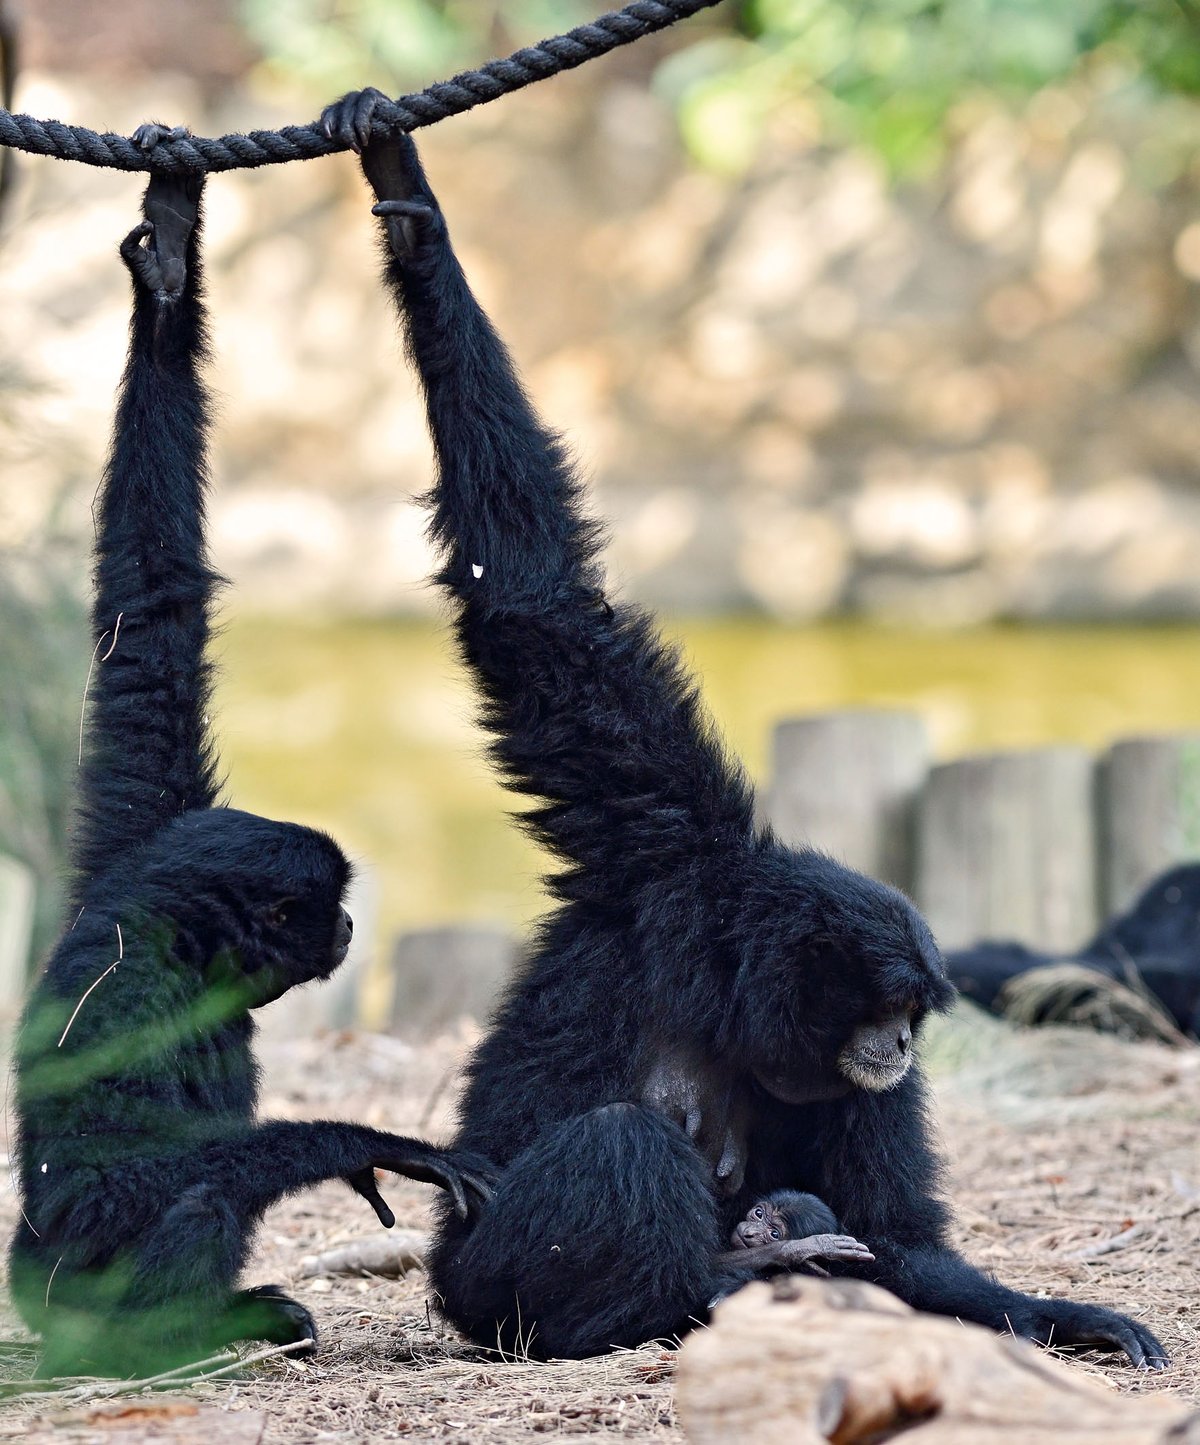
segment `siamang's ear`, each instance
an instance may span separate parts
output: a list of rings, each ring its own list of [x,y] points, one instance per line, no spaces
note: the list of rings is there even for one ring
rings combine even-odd
[[[293,895],[279,899],[267,907],[266,920],[270,926],[282,928],[287,925],[289,912],[298,900]]]

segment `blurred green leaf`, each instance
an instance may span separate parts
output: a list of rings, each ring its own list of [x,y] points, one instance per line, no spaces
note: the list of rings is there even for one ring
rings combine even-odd
[[[526,0],[516,5],[500,0],[242,0],[245,29],[264,54],[270,66],[326,95],[372,82],[393,92],[422,86],[489,57],[491,53],[559,33],[595,16],[597,10],[583,0]]]
[[[1042,0],[740,0],[676,31],[678,48],[660,70],[659,88],[676,106],[684,140],[701,163],[726,171],[749,165],[765,134],[798,103],[817,116],[830,140],[862,143],[878,151],[894,172],[910,172],[936,162],[944,148],[950,114],[961,97],[982,94],[1015,103],[1047,85],[1066,83],[1099,64],[1145,87],[1148,100],[1166,94],[1200,95],[1200,5],[1193,0],[1076,0],[1052,6]],[[327,95],[371,81],[394,93],[418,87],[519,44],[529,43],[593,18],[607,6],[585,0],[242,0],[246,26],[270,64]]]

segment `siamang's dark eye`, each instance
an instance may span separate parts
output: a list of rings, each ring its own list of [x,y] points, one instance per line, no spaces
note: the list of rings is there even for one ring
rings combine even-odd
[[[763,1210],[761,1206],[753,1208],[753,1217],[757,1219],[763,1219]]]
[[[284,927],[287,923],[287,909],[281,905],[271,910],[270,921],[273,927]]]
[[[778,1240],[781,1238],[780,1231],[777,1229],[771,1228],[770,1235],[773,1240]]]

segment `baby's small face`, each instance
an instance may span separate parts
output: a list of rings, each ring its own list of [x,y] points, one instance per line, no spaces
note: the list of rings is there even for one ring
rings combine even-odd
[[[788,1238],[788,1229],[783,1216],[769,1200],[762,1200],[755,1203],[734,1229],[730,1242],[733,1248],[749,1249],[762,1247]]]

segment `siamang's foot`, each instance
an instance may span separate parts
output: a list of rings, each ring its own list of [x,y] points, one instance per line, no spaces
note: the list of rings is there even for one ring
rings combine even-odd
[[[1106,1308],[1063,1300],[1032,1300],[1028,1319],[1011,1321],[1014,1332],[1050,1346],[1089,1348],[1107,1352],[1125,1352],[1136,1367],[1153,1370],[1164,1370],[1169,1364],[1168,1353],[1150,1330],[1128,1317]]]
[[[294,1357],[315,1354],[318,1347],[318,1333],[314,1319],[306,1307],[286,1294],[280,1286],[264,1285],[242,1291],[236,1296],[234,1317],[239,1331],[238,1339],[263,1339],[273,1344],[284,1345],[297,1344],[303,1346],[292,1352]]]
[[[156,173],[151,178],[143,200],[144,221],[125,238],[119,251],[136,282],[162,299],[171,299],[181,294],[186,284],[188,246],[198,218],[204,179],[203,173],[189,173],[179,177]],[[147,154],[163,139],[188,135],[185,128],[170,128],[152,123],[139,127],[132,139]]]
[[[379,1192],[373,1165],[346,1177],[346,1181],[350,1187],[370,1204],[384,1228],[391,1229],[395,1224],[395,1215]]]
[[[441,235],[444,229],[441,213],[421,201],[380,201],[372,209],[372,213],[385,220],[392,250],[400,261],[411,261],[417,256],[424,243]]]
[[[455,1210],[461,1220],[468,1221],[473,1214],[477,1216],[491,1199],[494,1188],[499,1179],[499,1171],[487,1160],[475,1154],[464,1151],[449,1151],[430,1148],[426,1151],[376,1158],[376,1166],[418,1181],[432,1183],[446,1190],[453,1199]]]

